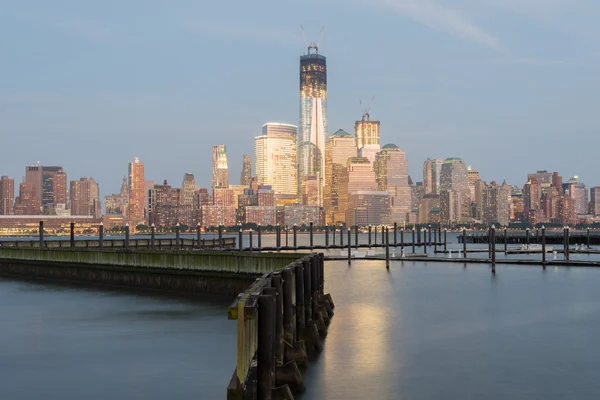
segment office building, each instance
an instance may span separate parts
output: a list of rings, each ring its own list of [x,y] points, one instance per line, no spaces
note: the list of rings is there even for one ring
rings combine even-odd
[[[380,142],[380,121],[371,121],[369,111],[364,111],[361,121],[355,121],[355,128],[356,142],[359,156],[367,158],[372,163],[375,161],[376,155],[381,149]]]
[[[240,185],[244,186],[249,187],[251,181],[252,175],[252,163],[250,155],[246,154],[243,155],[242,170],[240,178]]]
[[[101,208],[99,196],[99,186],[93,178],[81,178],[77,181],[71,181],[69,193],[70,197],[70,215],[74,215],[83,216],[88,215],[97,218],[101,218]]]
[[[390,213],[389,217],[392,222],[403,223],[406,221],[408,213],[412,210],[411,201],[411,189],[408,183],[408,162],[406,158],[406,154],[397,146],[393,144],[387,144],[376,154],[376,158],[373,164],[379,191],[388,191],[390,198],[389,205],[390,209]]]
[[[14,187],[14,179],[12,179],[7,176],[2,176],[0,179],[0,215],[13,215],[14,197],[15,190]]]
[[[128,170],[128,192],[129,196],[128,207],[128,212],[127,219],[130,225],[134,227],[140,224],[145,224],[145,208],[144,210],[145,194],[144,165],[136,156],[133,163],[129,163]]]
[[[324,199],[324,211],[326,223],[342,223],[345,219],[345,209],[340,210],[340,201],[341,179],[347,171],[347,163],[349,159],[357,157],[357,149],[355,139],[348,133],[340,129],[331,136],[326,143],[325,160],[325,176]]]
[[[307,54],[300,57],[300,113],[297,146],[297,157],[298,171],[297,175],[299,192],[306,177],[314,177],[317,181],[317,191],[318,205],[322,207],[323,197],[325,158],[325,145],[328,134],[327,99],[327,76],[326,57],[320,54],[317,44],[310,43]]]
[[[271,186],[276,194],[281,195],[298,195],[297,162],[297,150],[296,143],[298,132],[298,128],[292,124],[274,123],[268,123],[262,126],[262,135],[255,138],[255,171],[257,180],[259,183]]]
[[[35,184],[26,181],[21,183],[19,189],[19,195],[15,202],[13,213],[16,215],[41,215],[41,210],[40,203],[38,197],[36,193]]]
[[[182,205],[189,206],[194,206],[194,194],[197,188],[194,176],[192,173],[185,173],[182,184]]]
[[[349,202],[350,206],[346,213],[346,224],[349,226],[357,225],[361,226],[372,225],[388,225],[392,223],[390,219],[390,197],[387,191],[365,191],[359,190],[351,193]]]
[[[212,145],[212,188],[227,188],[229,184],[228,181],[228,164],[226,150],[226,146],[222,144],[217,145]]]

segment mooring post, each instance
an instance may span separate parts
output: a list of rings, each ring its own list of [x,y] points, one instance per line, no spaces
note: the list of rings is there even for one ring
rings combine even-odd
[[[104,228],[102,220],[99,225],[98,231],[99,233],[99,248],[103,248],[104,246]]]
[[[382,246],[385,245],[386,242],[385,237],[385,232],[387,231],[387,227],[386,225],[382,225],[381,228],[381,242]]]
[[[423,233],[423,251],[424,255],[427,255],[427,246],[428,244],[426,239],[427,237],[427,228],[424,228],[422,229]]]
[[[508,228],[504,227],[504,249],[505,255],[507,252],[507,246],[508,242],[507,229]]]
[[[251,229],[249,229],[249,245],[250,251],[252,254],[253,250],[253,230]]]
[[[293,228],[293,245],[294,249],[297,249],[297,227],[296,223],[294,223]]]
[[[289,249],[289,226],[287,225],[285,225],[285,247]]]
[[[404,228],[401,228],[400,232],[401,248],[401,254],[403,253],[404,249]]]
[[[154,223],[152,223],[150,229],[151,227],[151,234],[150,245],[151,249],[154,249],[155,247],[155,236],[156,228]],[[199,245],[200,247],[200,244]]]
[[[340,224],[340,248],[343,248],[344,246],[344,228],[343,224]]]
[[[311,221],[309,225],[309,240],[310,250],[312,251],[314,246],[313,239],[313,222]]]
[[[372,227],[370,223],[368,226],[368,242],[369,248],[371,248],[372,240]]]
[[[201,248],[201,226],[200,222],[198,222],[196,228],[196,234],[197,248]]]
[[[493,228],[489,227],[488,232],[488,258],[491,259],[492,257],[491,252],[492,254],[492,229]]]
[[[546,241],[545,230],[546,232],[545,226],[542,226],[541,230],[542,232],[541,236],[542,246],[542,261],[543,269],[545,269],[546,263]]]
[[[277,251],[280,251],[281,244],[280,229],[280,225],[278,222],[276,225],[276,247]]]
[[[238,246],[240,253],[243,249],[243,231],[241,227],[242,226],[240,226],[238,234],[238,240],[239,242]]]
[[[413,224],[412,231],[412,253],[414,254],[416,253],[415,244],[415,227]]]
[[[128,223],[126,223],[125,228],[125,241],[124,246],[127,250],[129,248],[130,244],[130,227]]]
[[[313,319],[312,308],[312,303],[311,274],[310,261],[305,257],[302,262],[303,262],[304,284],[304,302],[305,320],[307,325]]]
[[[305,301],[304,296],[304,263],[298,261],[295,268],[295,277],[296,311],[296,336],[298,340],[302,331],[306,326],[306,322],[304,306]]]
[[[44,223],[41,219],[39,222],[39,246],[40,248],[44,248]]]
[[[354,226],[355,238],[355,249],[358,249],[359,245],[359,229],[358,225],[355,224]]]
[[[529,248],[530,236],[529,238],[530,234],[530,229],[528,228],[526,228],[526,247],[527,251]]]
[[[334,248],[336,245],[336,227],[335,222],[332,226],[332,244]]]
[[[75,224],[76,223],[72,222],[70,224],[70,247],[74,248],[75,246]]]
[[[417,228],[417,232],[416,230],[417,236],[417,244],[420,245],[421,243],[421,231],[422,229]]]
[[[492,274],[496,274],[496,267],[495,269],[496,263],[495,242],[495,225],[492,225],[490,230],[491,234],[491,256],[492,270]]]
[[[430,223],[428,226],[428,244],[431,248],[432,242],[432,229]],[[425,237],[425,232],[424,235]]]
[[[394,228],[393,226],[394,233],[393,231],[394,243],[394,247],[397,247],[398,244],[397,239],[397,222],[394,222]]]
[[[442,232],[441,223],[438,223],[438,236],[437,234],[438,245],[441,244],[442,238]]]
[[[385,229],[385,233],[386,233],[385,237],[386,237],[385,243],[386,255],[386,269],[390,270],[389,269],[390,261],[389,241],[389,229],[386,225]]]
[[[258,224],[257,227],[257,238],[258,244],[257,242],[258,251],[260,252],[262,249],[262,228],[260,224]]]
[[[329,247],[329,226],[327,225],[325,225],[325,234],[324,232],[325,238],[325,248],[328,249]]]
[[[536,227],[535,242],[537,244],[541,243],[540,242],[539,237],[539,228]]]
[[[225,247],[223,245],[223,224],[220,223],[218,227],[218,237],[219,247],[221,248]]]
[[[294,339],[293,296],[293,290],[292,286],[293,280],[293,270],[287,266],[281,271],[283,290],[283,336],[286,343],[293,345]]]
[[[378,243],[378,225],[375,225],[374,228],[374,246],[377,247]]]
[[[434,250],[433,254],[435,258],[435,255],[436,257],[438,244],[441,239],[441,231],[438,237],[438,233],[437,229],[434,229],[433,232],[434,236],[433,241]]]
[[[444,249],[444,253],[448,252],[447,251],[447,228],[444,228],[444,237],[443,241]]]
[[[587,249],[590,249],[591,248],[590,243],[590,228],[587,228]]]
[[[275,340],[275,320],[274,322],[276,308],[275,301],[275,297],[271,295],[263,294],[258,296],[258,333],[257,364],[257,394],[259,399],[271,399],[272,395],[274,371],[274,363],[275,357],[273,344]]]
[[[463,228],[463,233],[462,237],[463,241],[463,251],[464,257],[466,260],[467,256],[467,247],[466,232],[466,228]]]
[[[180,242],[180,225],[178,222],[175,227],[176,241],[176,248],[178,251],[181,247]]]
[[[348,265],[351,265],[351,228],[348,228],[347,232],[348,238],[347,252],[348,260]]]
[[[569,255],[570,247],[569,228],[567,225],[564,229],[564,258],[567,260],[571,259],[570,258],[570,253]]]
[[[276,290],[276,310],[275,314],[276,316],[275,321],[276,325],[275,330],[275,353],[276,365],[279,366],[283,365],[284,361],[283,314],[283,281],[281,272],[274,272],[271,277],[272,281],[272,285]]]

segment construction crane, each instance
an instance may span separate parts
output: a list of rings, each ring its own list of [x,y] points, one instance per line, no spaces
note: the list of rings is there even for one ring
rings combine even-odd
[[[361,107],[362,117],[362,121],[369,121],[370,119],[370,113],[375,97],[376,96],[373,96],[369,105],[368,108],[364,108],[362,101],[361,99],[359,102]]]
[[[302,24],[300,26],[302,30],[304,39],[308,49],[309,55],[311,50],[313,48],[318,55],[318,49],[323,33],[324,29],[323,25],[319,35],[319,40],[316,42],[310,42],[308,41],[306,36],[306,32]]]

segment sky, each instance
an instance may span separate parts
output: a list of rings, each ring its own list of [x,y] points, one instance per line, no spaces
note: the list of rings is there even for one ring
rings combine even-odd
[[[268,121],[299,123],[299,57],[307,51],[300,23],[304,26],[309,41],[316,41],[324,25],[319,52],[327,57],[329,134],[340,128],[353,133],[354,121],[361,118],[360,100],[367,104],[375,95],[370,117],[381,121],[381,143],[394,143],[406,152],[413,181],[422,180],[422,162],[429,157],[460,157],[480,173],[483,180],[523,185],[527,173],[543,169],[560,172],[565,180],[576,174],[589,186],[600,185],[597,163],[600,101],[600,1],[594,0],[309,0],[293,2],[276,0],[242,1],[142,0],[89,2],[77,0],[0,0],[0,173],[21,180],[26,164],[64,165],[69,180],[92,176],[99,184],[103,195],[118,191],[128,163],[138,156],[145,164],[146,179],[180,186],[185,172],[193,172],[200,187],[211,186],[211,145],[223,143],[228,148],[230,183],[239,183],[243,153],[254,155],[254,137],[261,134],[261,126]]]

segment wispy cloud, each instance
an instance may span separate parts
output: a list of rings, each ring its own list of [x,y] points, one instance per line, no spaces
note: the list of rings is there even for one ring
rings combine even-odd
[[[300,29],[294,32],[277,28],[255,25],[244,25],[227,23],[223,21],[185,21],[181,24],[186,30],[195,34],[203,35],[211,37],[226,38],[244,41],[262,42],[275,43],[285,45],[297,45],[302,43],[302,37]]]
[[[456,10],[444,6],[440,4],[435,0],[369,0],[367,4],[375,5],[380,7],[384,7],[404,16],[408,17],[425,25],[433,29],[443,31],[455,36],[478,43],[499,51],[503,49],[500,40],[477,25],[466,15]]]
[[[547,17],[576,2],[578,0],[485,0],[486,4],[499,8],[505,9],[512,12],[540,17]]]

